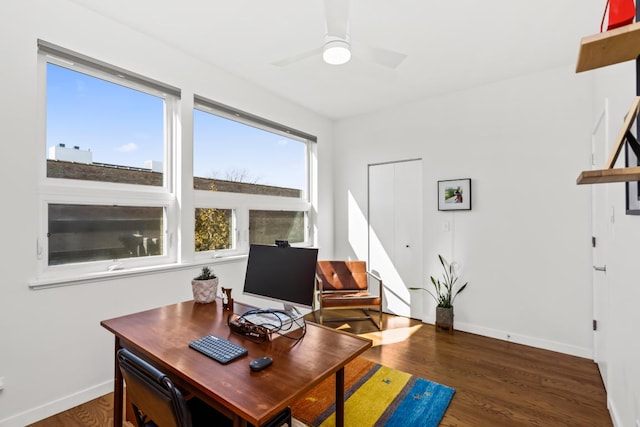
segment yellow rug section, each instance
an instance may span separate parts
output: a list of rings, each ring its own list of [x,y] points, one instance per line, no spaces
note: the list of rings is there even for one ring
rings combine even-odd
[[[345,419],[354,420],[358,420],[359,425],[373,425],[376,421],[393,401],[412,375],[383,366],[345,402]],[[330,417],[321,424],[321,427],[331,427],[335,426],[335,412]],[[389,386],[381,389],[378,384],[383,382]]]

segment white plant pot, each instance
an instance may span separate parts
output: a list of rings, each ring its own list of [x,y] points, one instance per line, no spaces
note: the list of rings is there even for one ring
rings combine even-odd
[[[193,295],[195,302],[200,303],[209,303],[215,301],[217,293],[218,285],[218,277],[213,279],[202,280],[192,279],[192,287]]]

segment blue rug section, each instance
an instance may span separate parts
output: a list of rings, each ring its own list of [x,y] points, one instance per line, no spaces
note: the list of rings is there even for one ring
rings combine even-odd
[[[453,388],[363,359],[358,358],[346,366],[345,389],[345,424],[350,427],[437,427],[444,416],[455,393]],[[326,380],[292,405],[292,414],[298,420],[308,426],[335,427],[335,401],[326,396],[334,397],[335,385]]]
[[[404,391],[384,415],[376,422],[376,427],[437,427],[445,412],[455,392],[453,388],[423,379],[414,377],[407,386]]]

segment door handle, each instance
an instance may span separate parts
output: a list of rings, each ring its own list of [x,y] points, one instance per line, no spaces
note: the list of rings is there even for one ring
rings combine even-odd
[[[601,267],[595,266],[593,266],[594,270],[599,271],[606,272],[606,265],[605,265]]]

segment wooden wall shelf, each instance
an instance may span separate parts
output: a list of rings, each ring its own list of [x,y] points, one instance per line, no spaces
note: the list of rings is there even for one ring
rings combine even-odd
[[[636,149],[638,143],[633,135],[630,131],[631,126],[636,120],[640,111],[640,96],[636,96],[630,109],[627,114],[622,128],[619,133],[612,152],[606,164],[606,169],[585,171],[582,172],[577,179],[577,184],[590,184],[619,182],[640,181],[640,167],[636,167],[614,168],[615,163],[625,144],[635,144]]]
[[[640,181],[640,167],[628,167],[626,168],[607,169],[599,170],[583,171],[577,179],[577,184],[591,184],[608,183],[619,182]]]
[[[583,37],[581,41],[576,70],[577,73],[631,60],[635,60],[640,54],[640,22],[637,22],[608,31],[589,36]]]

